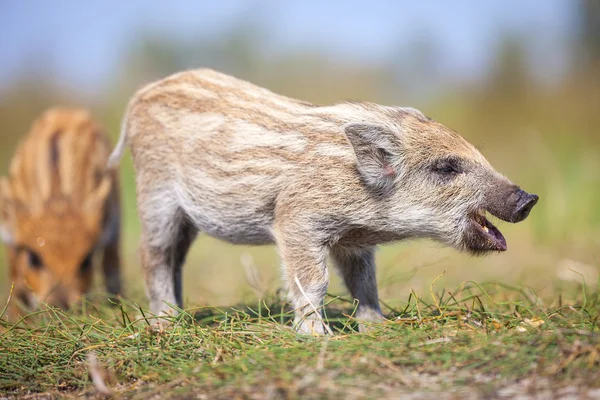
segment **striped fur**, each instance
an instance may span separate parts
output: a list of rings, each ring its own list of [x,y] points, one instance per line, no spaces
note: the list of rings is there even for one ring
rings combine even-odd
[[[11,281],[15,283],[17,297],[31,307],[41,301],[66,307],[89,290],[92,278],[92,269],[88,267],[91,255],[99,250],[104,250],[104,268],[109,292],[116,293],[120,291],[118,246],[119,230],[119,212],[118,183],[116,173],[106,170],[106,162],[109,155],[110,145],[106,136],[86,111],[56,108],[47,111],[37,120],[14,154],[8,176],[1,181],[0,202],[3,239],[9,248]]]
[[[328,283],[326,259],[330,250],[351,292],[360,302],[359,317],[371,319],[381,315],[377,297],[373,249],[377,244],[413,237],[431,238],[464,250],[469,248],[466,238],[472,238],[470,214],[485,208],[486,194],[489,190],[513,190],[514,185],[494,170],[478,151],[455,132],[426,117],[416,109],[384,106],[370,103],[347,103],[321,107],[285,97],[213,70],[195,70],[177,74],[142,88],[130,101],[123,123],[122,136],[110,159],[110,165],[115,167],[129,142],[136,170],[138,205],[143,231],[141,252],[151,309],[156,313],[172,311],[165,303],[181,305],[181,267],[190,244],[199,231],[232,243],[259,244],[277,243],[283,263],[283,274],[288,283],[291,301],[297,309],[297,321],[302,332],[323,333],[323,327],[309,302],[318,308],[322,303]],[[459,159],[466,171],[446,180],[432,172],[433,164],[449,158]],[[481,250],[490,249],[481,243]]]

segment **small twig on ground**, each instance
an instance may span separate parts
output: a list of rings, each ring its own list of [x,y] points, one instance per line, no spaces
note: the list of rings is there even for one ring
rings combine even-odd
[[[451,342],[453,340],[450,338],[446,337],[442,337],[440,338],[429,340],[425,342],[414,345],[413,347],[418,347],[430,345],[434,344]]]
[[[98,392],[104,395],[112,395],[112,390],[106,385],[105,381],[106,371],[98,362],[96,354],[93,351],[88,353],[87,359],[88,369],[89,374],[95,387]]]

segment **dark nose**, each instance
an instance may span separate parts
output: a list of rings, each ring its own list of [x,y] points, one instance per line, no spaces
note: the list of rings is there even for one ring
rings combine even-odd
[[[519,190],[518,193],[519,198],[514,212],[510,221],[515,223],[526,219],[532,209],[538,201],[539,197],[534,194],[529,194],[523,190]]]
[[[69,309],[69,304],[68,299],[64,296],[59,296],[52,299],[51,300],[53,301],[49,301],[49,304],[51,304],[56,307],[66,311],[67,310]]]

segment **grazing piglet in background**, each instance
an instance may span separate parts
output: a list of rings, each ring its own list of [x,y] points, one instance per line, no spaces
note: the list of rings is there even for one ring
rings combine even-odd
[[[411,108],[390,107],[369,103],[345,103],[322,107],[280,96],[251,84],[211,70],[182,72],[142,88],[131,100],[124,119],[122,136],[109,164],[115,166],[129,141],[135,163],[139,214],[142,225],[141,253],[151,310],[156,314],[173,312],[168,303],[182,307],[181,270],[188,249],[199,231],[232,243],[255,244],[277,243],[299,332],[323,334],[324,328],[318,309],[323,303],[329,280],[326,259],[330,254],[353,297],[359,301],[357,317],[363,320],[381,320],[375,273],[374,249],[377,244],[412,238],[429,238],[475,254],[507,250],[504,236],[486,218],[486,211],[505,221],[518,222],[525,219],[539,198],[526,193],[495,170],[475,148],[456,133]]]
[[[56,108],[45,112],[33,125],[30,132],[18,148],[10,165],[9,176],[0,180],[0,232],[8,250],[10,277],[15,286],[14,296],[32,310],[40,301],[66,308],[87,292],[92,282],[94,255],[100,250],[103,254],[103,269],[108,293],[117,294],[121,291],[119,246],[120,228],[120,210],[117,174],[105,168],[111,145],[107,137],[86,111]]]

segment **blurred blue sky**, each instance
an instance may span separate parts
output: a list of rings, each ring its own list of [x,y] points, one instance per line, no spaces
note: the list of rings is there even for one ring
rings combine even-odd
[[[494,42],[503,34],[515,32],[525,36],[530,61],[545,74],[558,74],[567,57],[568,41],[574,29],[574,2],[567,0],[462,0],[441,2],[433,0],[409,1],[241,1],[237,0],[168,2],[135,0],[119,1],[15,1],[1,0],[0,5],[0,86],[6,87],[23,72],[34,73],[50,69],[59,81],[91,89],[101,87],[116,72],[141,33],[150,33],[175,39],[214,38],[238,24],[249,23],[260,26],[265,36],[264,52],[288,52],[297,49],[318,49],[333,57],[343,57],[364,63],[385,61],[413,43],[431,42],[441,52],[444,74],[466,77],[482,74],[489,62]]]

